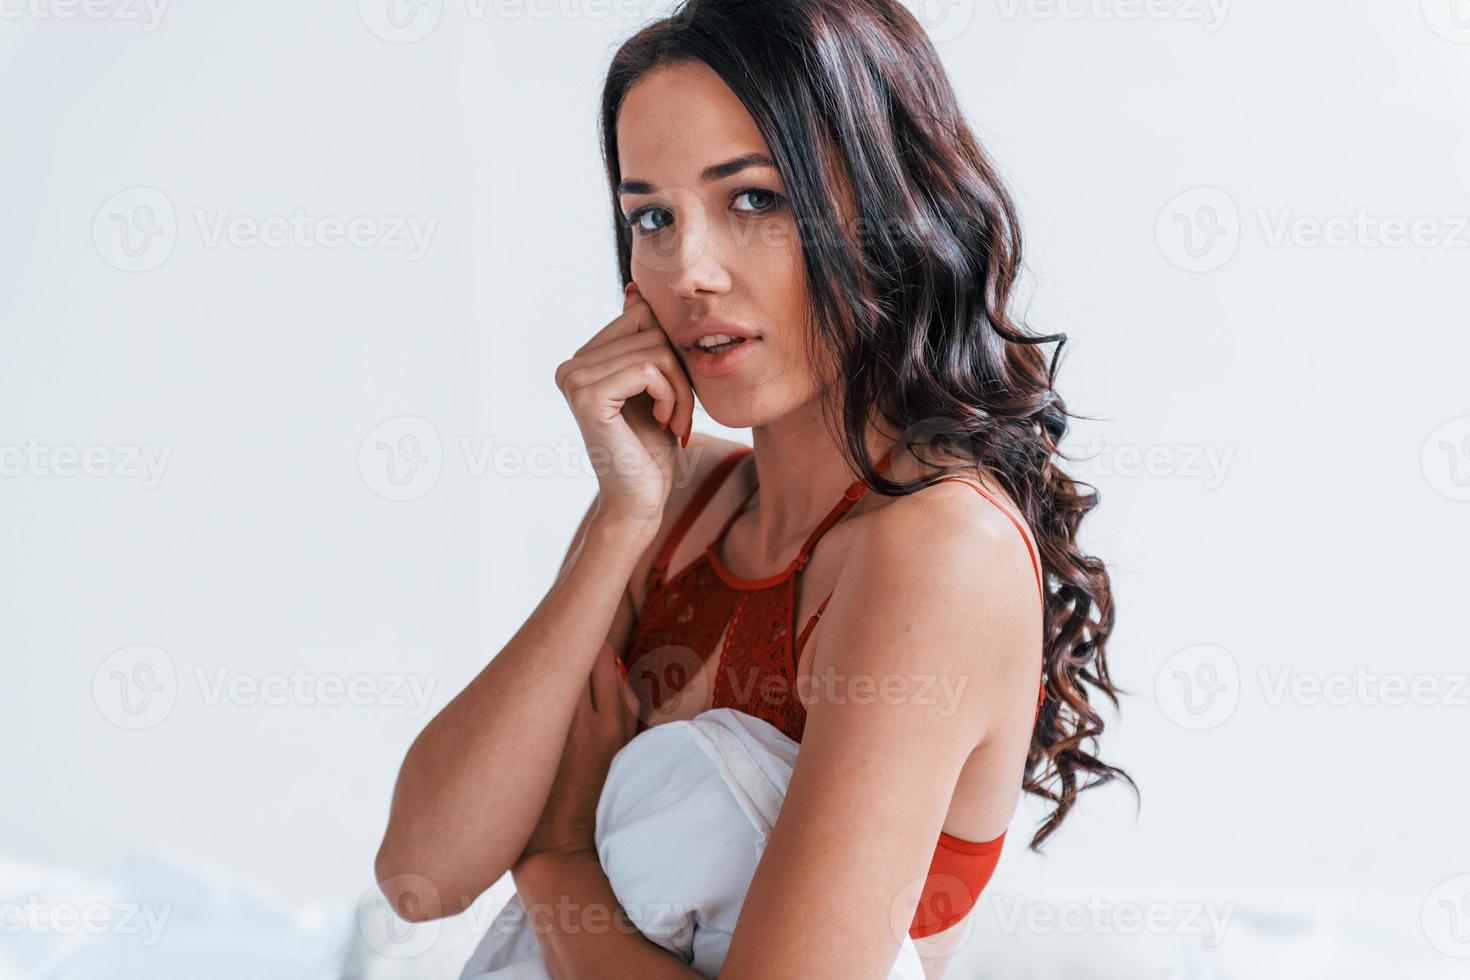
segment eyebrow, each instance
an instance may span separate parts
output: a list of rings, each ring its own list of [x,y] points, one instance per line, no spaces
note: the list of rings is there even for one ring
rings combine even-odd
[[[747,168],[758,167],[774,168],[773,162],[766,154],[750,153],[724,162],[706,167],[701,173],[701,183],[708,183],[731,176]],[[619,183],[617,191],[619,196],[626,194],[651,194],[657,189],[651,182],[636,180],[627,180]]]

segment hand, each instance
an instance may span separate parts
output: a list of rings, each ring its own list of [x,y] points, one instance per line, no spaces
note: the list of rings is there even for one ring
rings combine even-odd
[[[638,710],[613,647],[604,643],[592,667],[587,686],[581,691],[552,789],[528,843],[516,863],[517,868],[536,854],[595,853],[595,813],[613,756],[635,735]]]
[[[695,400],[692,382],[648,303],[641,297],[634,283],[627,284],[624,311],[557,368],[555,381],[570,405],[598,474],[603,510],[658,526],[673,483],[675,443],[689,439]]]

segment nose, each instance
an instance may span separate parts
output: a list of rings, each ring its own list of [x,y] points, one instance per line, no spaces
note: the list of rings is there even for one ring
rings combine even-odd
[[[730,289],[731,281],[724,254],[725,244],[712,222],[708,221],[699,209],[687,217],[682,227],[676,229],[677,240],[673,265],[668,280],[671,291],[682,298],[694,299],[704,295],[725,293]]]

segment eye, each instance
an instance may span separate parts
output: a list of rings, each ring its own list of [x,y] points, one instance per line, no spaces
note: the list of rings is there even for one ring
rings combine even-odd
[[[637,233],[640,237],[658,233],[672,224],[672,217],[667,209],[654,205],[636,210],[622,219],[622,224]],[[739,190],[732,196],[732,202],[745,198],[757,202],[754,207],[734,209],[739,212],[749,214],[761,214],[773,212],[785,205],[785,198],[777,192],[762,188],[751,187]],[[645,224],[644,219],[651,217],[655,218],[654,222]]]
[[[747,188],[736,192],[735,199],[746,198],[766,199],[770,202],[765,207],[756,207],[752,213],[761,213],[776,210],[785,200],[776,192],[761,188]]]
[[[651,206],[634,211],[623,219],[624,226],[637,231],[640,235],[653,234],[667,226],[667,218],[668,212],[662,208]],[[652,227],[642,223],[643,219],[651,215],[665,215],[665,222]]]

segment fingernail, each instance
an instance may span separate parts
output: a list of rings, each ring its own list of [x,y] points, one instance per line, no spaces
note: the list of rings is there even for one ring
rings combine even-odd
[[[628,677],[628,670],[620,657],[615,657],[615,661],[623,680],[626,681]]]
[[[687,444],[690,437],[692,433],[692,427],[690,432],[686,432],[681,438],[681,448],[687,448]]]

